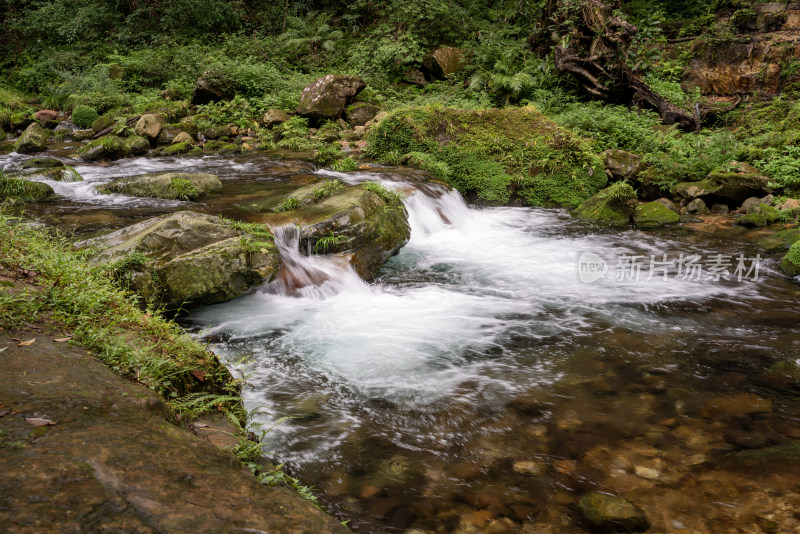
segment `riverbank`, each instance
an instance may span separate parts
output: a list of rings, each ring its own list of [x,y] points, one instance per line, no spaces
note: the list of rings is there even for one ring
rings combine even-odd
[[[53,237],[47,230],[0,213],[0,413],[3,480],[0,484],[0,523],[16,532],[118,528],[138,532],[229,532],[250,531],[347,532],[338,522],[288,486],[298,483],[261,459],[261,448],[242,427],[245,415],[239,395],[240,384],[207,348],[188,337],[178,326],[138,307],[133,298],[116,288],[102,270],[91,270],[63,238]]]

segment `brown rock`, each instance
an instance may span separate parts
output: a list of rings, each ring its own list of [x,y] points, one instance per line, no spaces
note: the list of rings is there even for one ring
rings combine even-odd
[[[344,76],[329,74],[308,85],[302,93],[297,111],[301,115],[316,120],[334,119],[340,117],[345,109],[366,86],[365,82],[359,78],[351,76]]]
[[[428,79],[436,80],[451,76],[462,71],[465,65],[465,56],[466,52],[462,49],[450,47],[444,47],[435,50],[423,59],[422,68]]]
[[[40,110],[34,114],[35,121],[51,121],[56,120],[58,116],[58,112],[53,110]]]

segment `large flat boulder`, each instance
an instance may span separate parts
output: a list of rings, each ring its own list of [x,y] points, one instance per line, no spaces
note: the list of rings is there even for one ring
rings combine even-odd
[[[186,200],[195,200],[211,194],[217,194],[222,192],[222,184],[218,177],[212,174],[204,173],[183,173],[165,172],[116,179],[105,185],[98,187],[98,192],[106,194],[116,193],[131,196]]]
[[[108,265],[111,272],[128,283],[134,291],[149,301],[165,306],[169,309],[185,308],[231,300],[272,279],[279,270],[280,256],[266,227],[254,232],[254,227],[233,223],[214,216],[187,211],[183,211],[148,220],[78,244],[84,247],[96,247],[99,251],[92,261]]]
[[[316,121],[339,118],[344,113],[345,109],[366,86],[365,82],[359,78],[352,76],[346,76],[330,74],[316,80],[305,88],[301,96],[297,112],[301,115]]]
[[[750,197],[763,197],[771,192],[768,186],[769,179],[751,166],[742,163],[734,166],[733,170],[720,170],[712,171],[705,180],[694,182],[686,182],[678,184],[675,189],[676,194],[689,200],[701,198],[708,204],[713,203],[721,203],[733,207],[737,207]]]

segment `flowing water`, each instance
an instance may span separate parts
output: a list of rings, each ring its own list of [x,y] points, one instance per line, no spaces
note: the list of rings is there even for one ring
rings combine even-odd
[[[690,276],[675,262],[649,277],[650,258],[724,254],[750,259],[760,252],[748,236],[725,226],[647,233],[632,230],[601,232],[580,223],[558,210],[471,207],[456,193],[420,180],[419,173],[387,169],[347,174],[318,171],[347,182],[378,181],[404,192],[411,230],[411,241],[367,284],[338,256],[306,256],[293,227],[273,228],[285,267],[279,280],[235,301],[193,311],[186,326],[206,337],[223,359],[247,378],[246,401],[270,429],[267,448],[275,461],[320,493],[325,503],[354,529],[365,532],[588,532],[575,505],[582,493],[599,490],[625,496],[645,508],[656,532],[791,532],[800,527],[795,509],[800,502],[800,398],[797,379],[784,366],[799,357],[797,285],[774,270],[774,258],[762,263],[758,276],[715,280],[711,264]],[[38,210],[92,229],[92,214],[101,209],[122,218],[93,224],[111,226],[190,205],[138,199],[96,197],[90,184],[124,174],[184,168],[221,174],[225,197],[190,207],[258,221],[245,207],[258,195],[275,195],[307,182],[311,170],[300,163],[253,158],[235,162],[206,158],[128,160],[110,167],[78,167],[89,180],[82,185],[63,184],[63,199]],[[607,275],[590,283],[579,275],[579,257],[606,260]],[[631,255],[644,258],[641,273],[615,267]]]

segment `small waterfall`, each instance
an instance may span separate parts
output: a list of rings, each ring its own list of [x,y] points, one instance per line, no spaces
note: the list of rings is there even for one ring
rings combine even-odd
[[[308,256],[302,254],[300,250],[300,228],[294,225],[285,225],[274,229],[275,243],[279,250],[282,260],[282,267],[278,278],[265,286],[262,291],[270,294],[318,299],[322,299],[333,296],[346,289],[352,291],[367,291],[368,287],[349,264],[348,258],[340,255]]]
[[[265,286],[262,291],[270,294],[319,299],[331,297],[345,290],[354,291],[368,291],[369,287],[360,278],[350,265],[347,257],[342,255],[304,255],[300,250],[300,228],[293,225],[285,225],[274,229],[275,243],[279,250],[282,260],[282,267],[278,278]],[[441,231],[448,226],[460,227],[468,223],[472,217],[468,207],[458,192],[437,186],[435,188],[415,189],[404,200],[408,213],[412,239],[421,239]]]

